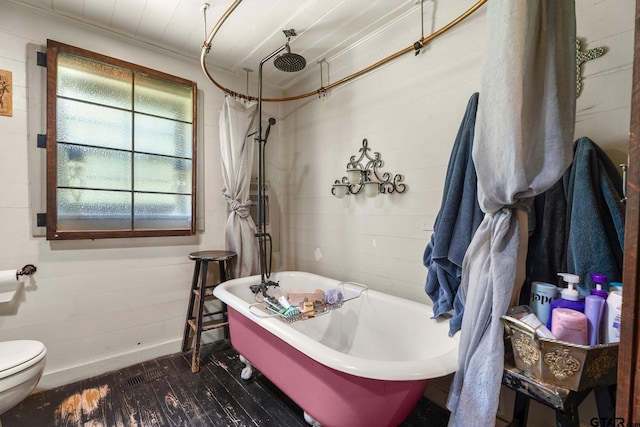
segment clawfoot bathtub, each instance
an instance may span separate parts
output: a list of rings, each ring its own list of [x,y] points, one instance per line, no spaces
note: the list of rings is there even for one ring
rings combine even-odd
[[[288,323],[277,317],[269,317],[264,309],[256,310],[256,298],[249,286],[260,283],[260,276],[230,280],[216,287],[214,295],[227,304],[232,345],[247,363],[243,376],[246,380],[251,374],[251,363],[305,411],[305,419],[311,424],[329,427],[371,427],[396,426],[404,420],[415,406],[423,393],[428,379],[450,374],[456,369],[459,335],[448,337],[448,323],[431,319],[432,307],[417,302],[305,272],[282,272],[272,274],[271,280],[279,283],[280,289],[286,293],[341,289],[346,300],[341,307],[314,318]]]

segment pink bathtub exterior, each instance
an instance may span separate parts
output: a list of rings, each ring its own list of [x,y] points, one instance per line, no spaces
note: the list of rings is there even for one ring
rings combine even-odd
[[[254,296],[243,288],[260,281],[258,277],[231,280],[218,286],[214,294],[228,305],[230,333],[233,347],[311,416],[325,427],[396,427],[407,417],[422,395],[428,379],[450,374],[457,366],[457,339],[447,337],[448,326],[446,322],[432,321],[429,306],[367,289],[362,297],[346,302],[342,308],[316,319],[300,321],[290,325],[276,318],[260,318],[248,310]],[[425,327],[432,329],[433,339],[425,345],[428,354],[424,358],[399,356],[397,361],[393,360],[393,352],[388,355],[390,342],[359,344],[360,338],[350,336],[351,345],[339,351],[306,336],[299,330],[306,326],[315,327],[311,322],[332,322],[328,317],[344,310],[349,313],[348,304],[357,304],[358,313],[364,323],[376,325],[365,321],[368,314],[362,311],[369,306],[377,306],[377,299],[388,299],[386,303],[399,315],[379,314],[385,317],[384,326],[393,331],[397,328],[397,334],[417,338],[426,336],[419,331]],[[291,292],[309,291],[335,288],[340,282],[308,273],[286,272],[272,275],[272,280],[279,281],[282,289]],[[426,344],[417,342],[400,345],[402,354],[412,353],[414,348]],[[403,325],[394,325],[394,321],[409,316],[424,313],[424,318],[414,319]],[[373,354],[367,355],[362,348],[373,348]],[[373,333],[362,333],[368,341]],[[404,309],[396,307],[397,304],[406,304]],[[378,353],[386,356],[377,358]]]

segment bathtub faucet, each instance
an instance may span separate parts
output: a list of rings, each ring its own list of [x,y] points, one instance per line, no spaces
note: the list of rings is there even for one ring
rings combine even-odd
[[[280,283],[269,280],[268,281],[257,284],[251,285],[250,288],[253,293],[253,294],[262,293],[263,296],[267,296],[267,292],[269,287],[278,287]]]

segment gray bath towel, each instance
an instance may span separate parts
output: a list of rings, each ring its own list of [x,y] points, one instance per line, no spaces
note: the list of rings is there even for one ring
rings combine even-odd
[[[458,291],[460,285],[464,255],[484,215],[479,206],[477,199],[477,179],[472,157],[472,150],[479,93],[474,93],[468,102],[464,117],[457,134],[452,150],[449,162],[440,210],[435,221],[432,237],[424,252],[423,263],[428,270],[425,286],[425,291],[433,303],[434,317],[437,318],[453,310],[450,325],[449,336],[460,330],[464,307]]]
[[[473,154],[478,180],[478,199],[486,217],[476,232],[464,259],[461,290],[465,305],[460,341],[458,368],[452,384],[447,405],[451,413],[450,426],[494,426],[504,362],[503,329],[499,319],[506,311],[515,285],[521,285],[525,275],[524,268],[528,232],[527,215],[524,210],[531,205],[535,196],[542,193],[558,181],[571,162],[575,112],[575,13],[573,0],[554,1],[548,0],[529,1],[489,0],[481,87],[482,101],[478,108]]]

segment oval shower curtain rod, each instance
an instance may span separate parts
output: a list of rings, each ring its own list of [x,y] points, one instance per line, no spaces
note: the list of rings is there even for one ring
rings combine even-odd
[[[463,21],[488,1],[486,0],[479,0],[479,1],[453,21],[431,34],[422,38],[414,44],[391,55],[363,69],[326,86],[321,87],[314,91],[295,96],[278,98],[261,98],[265,102],[282,102],[302,99],[314,95],[320,95],[338,86],[348,82],[369,72],[401,56],[410,52],[417,51],[423,47],[428,43]],[[220,89],[229,95],[248,100],[258,100],[258,97],[242,94],[231,90],[218,83],[209,72],[206,65],[206,55],[210,52],[213,39],[222,25],[236,8],[243,0],[235,0],[234,2],[220,18],[210,32],[206,40],[204,41],[200,60],[203,71],[208,78]]]

